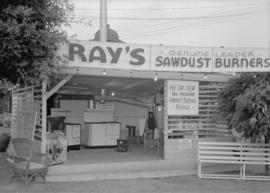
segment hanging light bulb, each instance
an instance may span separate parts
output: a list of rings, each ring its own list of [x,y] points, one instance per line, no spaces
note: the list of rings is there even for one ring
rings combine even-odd
[[[106,76],[106,70],[104,69],[102,73],[103,76]]]
[[[111,94],[113,96],[115,96],[115,92],[113,90]]]
[[[158,80],[158,75],[156,71],[154,78],[154,81],[157,82]]]
[[[208,78],[206,73],[204,76],[204,79],[207,79]]]

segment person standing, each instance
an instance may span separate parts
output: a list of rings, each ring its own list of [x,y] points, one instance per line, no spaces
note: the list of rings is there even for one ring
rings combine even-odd
[[[147,124],[148,136],[150,139],[154,139],[154,134],[156,127],[156,121],[154,115],[154,113],[153,112],[149,112],[148,115]]]

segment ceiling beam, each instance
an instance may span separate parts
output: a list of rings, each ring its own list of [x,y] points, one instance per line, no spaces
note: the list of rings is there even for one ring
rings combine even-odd
[[[46,97],[47,99],[55,93],[64,85],[75,75],[70,75],[72,74],[68,75],[61,80],[56,86],[46,93]]]
[[[127,104],[132,105],[134,105],[142,107],[149,109],[150,109],[151,105],[152,104],[144,103],[139,101],[127,99],[116,97],[107,97],[109,96],[103,97],[98,96],[94,98],[97,100],[101,100],[102,99],[106,101],[113,101]]]
[[[140,82],[130,83],[130,84],[123,87],[125,89],[130,89],[134,87],[138,86],[145,83],[146,82],[148,81],[138,81]]]
[[[158,79],[161,80],[178,80],[197,81],[218,82],[227,82],[232,76],[227,74],[221,73],[203,73],[181,72],[158,72]],[[128,70],[110,69],[106,69],[107,75],[105,76],[111,77],[132,78],[134,78],[153,79],[156,73],[157,72],[149,71],[144,71]],[[80,67],[75,69],[71,68],[67,68],[63,69],[64,71],[65,72],[69,74],[82,75],[97,76],[102,77],[103,68],[92,68]],[[130,72],[132,72],[132,76],[131,76]]]

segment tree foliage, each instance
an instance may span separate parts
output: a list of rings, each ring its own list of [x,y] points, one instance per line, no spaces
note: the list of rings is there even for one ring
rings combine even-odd
[[[35,83],[46,76],[50,76],[53,72],[59,60],[55,55],[58,45],[62,42],[66,40],[66,33],[60,29],[62,25],[68,25],[66,14],[73,9],[68,0],[1,0],[0,9],[0,63],[1,67],[0,74],[0,79],[6,79],[12,83],[27,84]]]
[[[264,142],[268,143],[270,136],[270,73],[261,73],[257,74],[249,73],[244,73],[230,80],[225,87],[220,93],[220,101],[219,110],[222,114],[228,121],[230,126],[240,132],[243,132],[245,138],[249,138],[253,142]]]

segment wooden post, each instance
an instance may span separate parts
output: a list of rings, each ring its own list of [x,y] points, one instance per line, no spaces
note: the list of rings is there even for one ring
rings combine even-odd
[[[168,137],[168,112],[167,107],[168,109],[167,100],[167,96],[168,92],[167,90],[168,82],[166,79],[164,82],[164,114],[163,112],[164,116],[164,136],[163,134],[164,140],[164,149],[163,153],[164,155],[164,159],[166,159],[167,148],[168,146],[167,147]]]
[[[47,122],[47,98],[46,94],[47,86],[47,81],[49,80],[45,79],[42,82],[42,126],[41,143],[41,151],[42,153],[46,153],[46,138]]]
[[[46,140],[47,122],[47,99],[51,96],[57,91],[73,77],[73,75],[68,75],[54,87],[54,88],[47,92],[47,84],[48,80],[46,79],[45,78],[42,82],[42,127],[41,144],[41,149],[42,153],[45,153],[46,151]]]
[[[100,0],[100,41],[102,42],[106,42],[107,40],[107,0]]]

